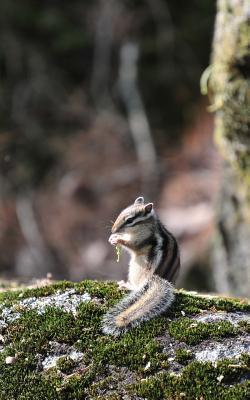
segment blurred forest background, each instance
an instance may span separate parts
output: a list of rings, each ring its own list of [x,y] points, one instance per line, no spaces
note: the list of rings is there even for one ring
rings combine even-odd
[[[27,280],[45,277],[48,272],[56,279],[80,280],[86,278],[109,279],[124,279],[127,271],[127,256],[123,253],[121,261],[117,264],[114,250],[107,242],[111,225],[120,210],[142,195],[148,200],[153,201],[164,223],[177,237],[181,245],[182,265],[179,287],[203,290],[216,290],[213,273],[211,252],[216,223],[217,200],[222,180],[222,160],[213,143],[213,114],[207,111],[207,99],[200,94],[200,77],[210,61],[217,2],[209,0],[197,1],[151,0],[129,1],[111,0],[87,1],[45,0],[41,2],[33,0],[14,1],[2,0],[0,4],[0,69],[1,73],[0,92],[0,278]]]

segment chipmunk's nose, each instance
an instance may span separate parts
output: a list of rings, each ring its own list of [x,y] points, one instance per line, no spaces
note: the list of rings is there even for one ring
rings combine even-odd
[[[117,243],[117,235],[115,234],[111,234],[108,240],[111,245],[116,245]]]
[[[108,241],[110,242],[108,243],[111,243],[113,234],[112,233],[109,237]]]

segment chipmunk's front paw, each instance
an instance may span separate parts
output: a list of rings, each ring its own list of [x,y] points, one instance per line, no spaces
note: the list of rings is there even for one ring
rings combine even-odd
[[[126,246],[127,242],[128,244],[130,240],[130,235],[123,233],[113,233],[115,234],[111,234],[111,236],[109,238],[109,242],[113,245],[121,244],[125,246]]]
[[[115,245],[119,244],[121,240],[121,236],[118,234],[111,234],[110,238],[109,236],[109,241],[111,245]]]

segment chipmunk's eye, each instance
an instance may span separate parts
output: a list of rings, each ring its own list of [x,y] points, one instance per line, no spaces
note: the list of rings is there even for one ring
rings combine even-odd
[[[128,223],[128,224],[133,222],[134,218],[135,217],[131,217],[127,218],[125,222]]]

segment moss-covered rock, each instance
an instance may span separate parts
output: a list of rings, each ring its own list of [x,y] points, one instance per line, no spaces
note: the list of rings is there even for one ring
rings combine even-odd
[[[114,283],[103,283],[91,281],[85,281],[80,283],[60,282],[41,288],[1,292],[0,297],[0,399],[36,400],[51,399],[144,399],[182,398],[191,399],[248,399],[250,370],[249,364],[250,352],[250,337],[249,333],[250,305],[245,300],[214,297],[200,296],[182,291],[177,292],[175,303],[169,313],[148,322],[118,338],[103,335],[101,328],[101,319],[106,310],[123,296]],[[213,344],[213,358],[204,350]]]

